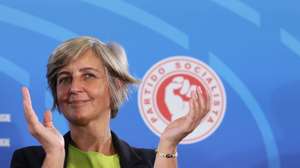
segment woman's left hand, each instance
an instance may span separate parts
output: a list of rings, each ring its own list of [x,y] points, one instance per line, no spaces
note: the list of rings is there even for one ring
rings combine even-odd
[[[175,152],[177,144],[185,137],[189,134],[199,125],[201,121],[210,110],[210,98],[209,96],[205,97],[204,96],[201,92],[199,87],[198,87],[189,101],[190,111],[184,116],[177,119],[173,121],[169,124],[161,135],[160,140],[160,142],[158,150],[166,151],[170,152],[171,151]]]

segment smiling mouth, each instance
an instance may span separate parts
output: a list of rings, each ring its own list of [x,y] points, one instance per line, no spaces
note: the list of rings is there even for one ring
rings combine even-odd
[[[79,106],[83,105],[91,100],[75,100],[73,101],[69,101],[68,104],[72,106]]]

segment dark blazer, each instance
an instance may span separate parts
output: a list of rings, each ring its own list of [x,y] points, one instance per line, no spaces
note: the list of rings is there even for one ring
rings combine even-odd
[[[119,156],[121,168],[153,168],[156,154],[155,150],[147,149],[137,148],[129,146],[126,142],[120,139],[112,131],[112,138],[113,144]],[[45,152],[41,146],[31,146],[16,150],[12,157],[10,168],[41,168],[42,164],[45,157]],[[64,135],[65,145],[66,158],[64,164],[64,168],[67,165],[68,149],[69,144],[72,143],[70,132]]]

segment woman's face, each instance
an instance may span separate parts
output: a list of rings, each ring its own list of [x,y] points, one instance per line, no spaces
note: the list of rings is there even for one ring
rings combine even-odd
[[[83,54],[78,58],[66,66],[61,69],[58,73],[57,82],[57,98],[59,110],[61,111],[71,124],[83,126],[89,124],[91,121],[98,120],[103,117],[110,119],[110,96],[109,92],[106,72],[104,67],[100,59],[89,49]]]

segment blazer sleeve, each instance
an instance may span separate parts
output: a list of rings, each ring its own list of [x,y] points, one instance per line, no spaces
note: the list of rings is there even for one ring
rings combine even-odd
[[[25,147],[27,148],[23,148],[16,150],[13,154],[10,165],[11,168],[40,168],[42,165],[43,161],[45,157],[45,153],[43,149],[40,147]]]
[[[17,150],[13,152],[12,158],[10,163],[10,167],[13,168],[25,168],[30,166],[28,165],[27,164],[25,158],[21,150]]]

